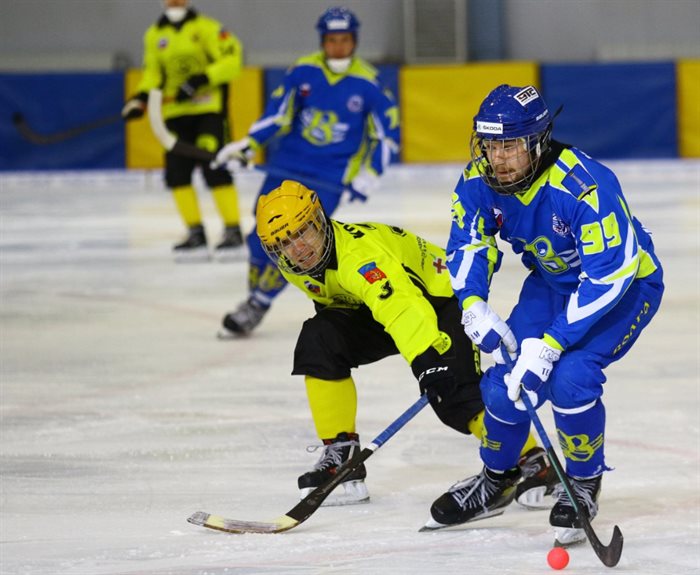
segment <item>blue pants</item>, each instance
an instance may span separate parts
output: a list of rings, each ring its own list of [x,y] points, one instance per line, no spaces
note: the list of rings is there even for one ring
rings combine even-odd
[[[269,307],[274,299],[286,287],[287,283],[274,262],[269,259],[263,248],[257,233],[257,229],[255,226],[247,237],[247,243],[249,250],[249,274],[248,279],[250,296],[264,307]],[[340,194],[322,190],[317,190],[312,186],[307,186],[315,191],[326,213],[331,216],[339,204],[341,198]],[[281,185],[282,181],[287,178],[268,176],[264,181],[256,199],[254,210],[254,215],[259,199]],[[304,183],[303,176],[299,175],[298,181]]]
[[[606,378],[603,371],[609,364],[620,359],[626,354],[658,310],[663,292],[662,274],[660,270],[646,278],[634,281],[618,304],[586,334],[584,338],[562,353],[548,380],[538,391],[538,408],[547,400],[551,402],[560,445],[567,461],[567,473],[575,477],[594,477],[606,469],[604,461],[604,443],[605,411],[601,399]],[[520,450],[526,439],[530,424],[528,413],[518,410],[508,398],[503,376],[509,371],[504,365],[496,365],[485,372],[481,385],[482,393],[487,412],[485,424],[489,441],[483,444],[481,451],[484,464],[493,469],[509,469],[515,466]],[[519,342],[528,337],[540,338],[556,316],[564,310],[568,302],[568,297],[554,292],[537,272],[532,272],[523,285],[519,300],[507,321]]]

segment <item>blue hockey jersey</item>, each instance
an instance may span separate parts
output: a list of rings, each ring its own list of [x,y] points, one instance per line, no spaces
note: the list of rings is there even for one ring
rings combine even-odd
[[[473,164],[468,165],[454,191],[452,201],[452,226],[447,248],[448,264],[453,288],[463,308],[469,307],[476,297],[487,301],[492,276],[500,266],[502,255],[497,246],[496,235],[510,244],[515,254],[521,254],[525,266],[539,271],[553,291],[569,296],[567,307],[545,331],[565,349],[581,339],[593,324],[615,306],[635,279],[646,277],[661,268],[649,234],[631,214],[618,181],[612,171],[575,148],[563,148],[555,162],[541,174],[528,190],[515,196],[499,195],[483,182]]]
[[[391,152],[398,149],[399,135],[399,122],[398,109],[390,93],[383,91],[377,81],[377,69],[356,56],[345,74],[334,74],[325,66],[323,52],[318,52],[301,58],[287,71],[283,84],[274,91],[263,116],[251,126],[248,134],[255,146],[265,145],[275,136],[282,137],[271,161],[274,166],[287,170],[341,183],[349,183],[362,167],[379,175],[389,163]]]

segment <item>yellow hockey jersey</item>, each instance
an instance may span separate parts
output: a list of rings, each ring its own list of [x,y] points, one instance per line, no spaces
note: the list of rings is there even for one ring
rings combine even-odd
[[[379,223],[360,223],[346,224],[331,219],[335,237],[335,258],[326,269],[322,278],[283,272],[284,277],[320,305],[347,308],[358,308],[364,304],[370,309],[375,320],[384,326],[385,330],[393,339],[400,353],[410,363],[431,345],[442,352],[450,345],[438,328],[437,317],[433,304],[436,298],[454,298],[446,263],[445,250],[401,228]]]
[[[226,85],[240,74],[243,56],[241,43],[236,37],[224,29],[218,21],[189,9],[185,18],[177,24],[173,24],[164,16],[148,28],[144,37],[144,66],[143,75],[138,87],[139,92],[146,93],[155,88],[161,88],[163,92],[163,117],[167,119],[187,115],[225,112]],[[199,89],[191,100],[180,102],[174,100],[179,86],[194,74],[206,74],[209,84]]]

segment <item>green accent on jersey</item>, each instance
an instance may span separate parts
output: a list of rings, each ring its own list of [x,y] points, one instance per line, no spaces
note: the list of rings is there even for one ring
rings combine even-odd
[[[378,74],[378,70],[370,64],[357,56],[353,56],[351,63],[346,72],[339,74],[332,72],[327,66],[325,62],[325,57],[324,52],[321,51],[300,57],[294,65],[308,65],[317,67],[323,72],[326,79],[330,85],[334,85],[346,77],[351,76],[362,78],[372,82],[376,81]]]
[[[612,212],[600,220],[581,225],[581,236],[580,240],[583,245],[583,254],[586,255],[601,253],[609,248],[615,247],[621,244],[621,237],[619,227],[615,213]]]
[[[540,236],[528,243],[523,238],[516,238],[524,244],[523,249],[533,255],[540,263],[544,269],[550,273],[555,274],[563,273],[570,268],[569,264],[556,253],[551,244],[551,241],[545,236]]]
[[[437,323],[437,316],[429,298],[454,298],[449,275],[444,263],[447,258],[443,249],[403,229],[379,223],[361,223],[345,224],[332,220],[338,269],[327,268],[322,279],[283,272],[285,278],[304,292],[308,297],[324,306],[354,309],[364,305],[370,309],[375,320],[381,324],[394,341],[401,355],[410,363],[430,346],[434,346],[443,339]],[[357,271],[372,262],[386,276],[371,283]]]
[[[543,340],[548,346],[552,347],[561,351],[565,351],[562,345],[555,339],[551,336],[549,334],[545,333],[543,336]]]
[[[179,28],[169,24],[161,26],[156,24],[149,27],[144,36],[144,48],[143,75],[137,90],[145,93],[155,88],[161,88],[164,96],[163,117],[167,119],[182,116],[209,113],[221,113],[225,107],[223,86],[237,77],[241,73],[243,54],[241,44],[235,36],[223,30],[218,21],[198,13],[195,17],[186,20]],[[199,89],[193,99],[175,103],[174,98],[180,85],[194,74],[206,74],[209,84]]]
[[[325,146],[333,143],[333,128],[338,122],[337,112],[308,108],[309,123],[304,128],[301,135],[314,146]],[[317,135],[321,135],[320,139]]]
[[[452,221],[458,225],[460,229],[464,229],[464,218],[466,211],[462,205],[459,196],[455,191],[452,194],[451,215]]]
[[[598,195],[597,190],[592,190],[594,191],[589,192],[584,195],[576,198],[583,201],[589,205],[596,213],[599,211],[599,199]]]

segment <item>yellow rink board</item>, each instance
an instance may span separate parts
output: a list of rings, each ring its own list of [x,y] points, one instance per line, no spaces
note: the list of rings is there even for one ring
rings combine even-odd
[[[499,84],[524,85],[531,84],[539,87],[539,65],[534,62],[495,62],[462,65],[428,66],[407,66],[400,69],[401,120],[402,124],[402,161],[407,162],[450,162],[467,161],[469,154],[469,142],[473,117],[484,97]]]
[[[679,123],[678,127],[679,143],[679,153],[681,157],[700,157],[700,60],[678,60],[677,67],[678,113]]]
[[[239,139],[245,136],[249,127],[262,113],[262,108],[264,100],[262,69],[255,67],[245,67],[239,77],[231,83],[231,88],[229,92],[229,120],[232,124],[233,130],[232,139]],[[126,124],[126,167],[132,169],[148,169],[159,168],[163,166],[163,149],[151,132],[147,117],[131,121]],[[125,99],[136,93],[136,88],[141,77],[141,69],[134,69],[127,72],[125,79]]]

